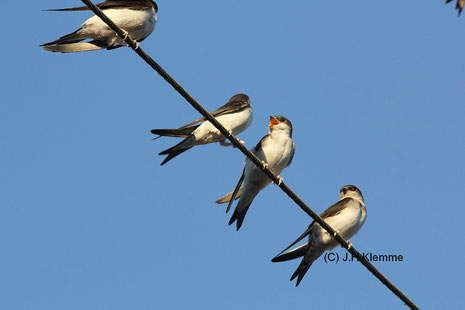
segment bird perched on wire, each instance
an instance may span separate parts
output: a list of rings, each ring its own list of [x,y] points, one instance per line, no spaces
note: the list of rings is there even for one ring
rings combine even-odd
[[[458,11],[458,15],[460,15],[465,5],[465,0],[457,0],[456,7],[456,8]],[[452,1],[453,0],[446,0],[446,3],[448,3]]]
[[[324,229],[317,223],[312,222],[306,231],[295,241],[275,257],[271,262],[280,262],[290,260],[301,257],[303,258],[300,264],[290,279],[292,281],[297,277],[296,287],[301,281],[313,262],[317,259],[327,250],[331,250],[338,245],[338,242]],[[338,202],[330,207],[319,216],[326,221],[331,227],[345,238],[348,239],[355,235],[360,230],[366,219],[366,208],[362,194],[356,186],[350,185],[346,185],[341,188]],[[308,242],[285,253],[281,254],[286,251],[307,236],[309,234]]]
[[[150,131],[154,134],[159,135],[156,139],[162,136],[179,137],[184,137],[184,140],[172,147],[159,153],[159,155],[168,155],[160,165],[163,165],[175,157],[195,146],[218,142],[222,145],[227,146],[231,145],[225,142],[225,137],[219,130],[203,117],[192,122],[177,129],[154,129]],[[243,93],[232,96],[226,104],[211,113],[222,125],[234,135],[241,133],[251,125],[253,119],[251,106],[249,97]]]
[[[295,151],[295,145],[292,140],[292,124],[288,119],[282,116],[270,116],[269,127],[269,133],[261,139],[257,145],[251,150],[259,159],[263,161],[263,165],[271,170],[274,174],[279,175],[283,170],[283,169],[291,164]],[[268,185],[272,181],[246,157],[243,172],[238,182],[234,191],[217,200],[218,204],[229,202],[225,213],[229,211],[234,200],[240,197],[239,201],[229,222],[230,225],[236,222],[236,229],[239,230],[250,206],[257,194]],[[278,179],[282,182],[282,178],[278,175]]]
[[[136,46],[153,32],[157,19],[156,14],[158,10],[157,4],[153,1],[149,0],[111,0],[100,3],[96,5],[117,25],[122,28],[129,37],[135,40]],[[127,45],[126,43],[96,15],[95,15],[85,21],[79,29],[54,41],[40,45],[47,51],[66,53],[87,51],[103,49],[105,48],[109,50]],[[86,6],[81,7],[60,9],[52,9],[46,11],[87,11],[90,9]],[[80,42],[87,39],[92,39],[88,42]]]

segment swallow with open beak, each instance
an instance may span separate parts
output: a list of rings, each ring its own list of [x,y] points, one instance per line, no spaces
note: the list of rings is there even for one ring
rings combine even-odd
[[[251,150],[263,163],[267,167],[282,181],[282,179],[279,175],[285,167],[289,166],[292,161],[295,151],[295,145],[292,140],[292,124],[288,119],[282,116],[270,116],[269,127],[269,133],[261,139],[259,143]],[[268,177],[247,158],[245,160],[243,172],[238,182],[234,191],[217,200],[218,204],[229,202],[225,213],[229,211],[234,200],[240,199],[229,222],[230,225],[236,222],[236,229],[239,230],[250,206],[257,194],[268,185],[271,181]]]
[[[161,164],[162,165],[184,152],[195,146],[218,142],[222,145],[227,146],[231,144],[226,143],[224,135],[203,117],[192,122],[177,129],[154,129],[150,131],[154,134],[159,135],[156,139],[162,136],[179,137],[184,137],[184,140],[172,147],[159,153],[159,155],[168,155]],[[249,97],[243,93],[232,96],[226,104],[211,113],[220,123],[234,135],[241,133],[251,125],[253,119],[251,106]]]
[[[156,14],[158,10],[157,4],[153,1],[149,0],[111,0],[100,3],[96,5],[117,25],[122,28],[128,36],[135,40],[136,46],[153,32],[157,19]],[[66,53],[87,51],[103,49],[105,48],[109,50],[127,45],[124,41],[96,15],[94,15],[83,23],[79,29],[54,41],[40,45],[47,51]],[[52,9],[46,11],[86,11],[91,10],[86,6],[81,7],[60,9]],[[87,39],[92,39],[88,42],[80,42]]]
[[[306,231],[294,242],[275,257],[271,262],[280,262],[290,260],[301,257],[303,258],[300,264],[290,279],[292,281],[297,277],[296,287],[301,281],[313,262],[317,259],[327,250],[331,250],[338,245],[338,242],[324,229],[317,223],[312,222]],[[350,185],[346,185],[341,188],[338,202],[327,209],[320,216],[336,231],[346,239],[350,238],[358,232],[366,220],[366,208],[362,194],[356,186]],[[287,252],[286,251],[307,236],[309,234],[308,242]]]

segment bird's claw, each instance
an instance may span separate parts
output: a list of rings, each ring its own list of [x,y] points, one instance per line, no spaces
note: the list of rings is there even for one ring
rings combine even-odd
[[[135,44],[134,50],[137,50],[139,47],[139,43],[135,40],[133,40],[134,46]],[[127,47],[131,47],[130,44],[127,44]]]
[[[128,31],[124,30],[122,30],[124,35],[124,36],[123,40],[126,41],[126,39],[127,39],[129,35]],[[133,42],[135,46],[134,50],[135,48],[135,50],[139,48],[139,43],[135,40],[133,40]],[[127,44],[128,47],[131,47],[129,46],[131,45]]]
[[[233,148],[237,148],[237,146],[230,142],[227,142],[225,138],[224,140],[220,140],[219,142],[221,146],[232,146]],[[245,145],[245,142],[241,140],[238,139],[238,141],[241,145]]]
[[[348,243],[347,251],[348,249],[349,251],[352,247],[352,244],[349,240]]]
[[[220,140],[219,142],[221,146],[228,147],[228,146],[232,146],[232,143],[228,142],[225,140]]]
[[[265,169],[269,167],[269,166],[266,162],[262,161],[262,168]]]
[[[279,184],[280,186],[283,181],[283,178],[278,175],[277,177],[278,181],[276,184],[279,186]],[[273,183],[275,183],[274,180]]]
[[[125,41],[128,37],[129,33],[127,31],[123,30],[122,31],[124,35],[123,41],[124,39]]]

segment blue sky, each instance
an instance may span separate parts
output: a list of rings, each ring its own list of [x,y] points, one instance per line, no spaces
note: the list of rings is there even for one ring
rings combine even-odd
[[[311,220],[275,186],[269,186],[256,197],[240,232],[227,225],[230,216],[214,201],[234,188],[242,169],[243,155],[235,149],[211,145],[192,149],[160,168],[158,152],[180,141],[172,137],[151,141],[150,128],[176,128],[200,116],[129,48],[66,55],[45,52],[38,46],[73,31],[91,14],[79,12],[44,12],[40,9],[83,5],[80,1],[10,2],[3,3],[4,46],[2,50],[0,133],[1,137],[0,236],[0,309],[285,309],[291,307],[306,309],[404,309],[404,305],[359,263],[324,264],[323,258],[315,262],[298,288],[288,281],[299,261],[275,264],[269,260],[304,230]],[[403,263],[372,263],[422,309],[464,309],[463,288],[465,247],[463,242],[465,155],[465,59],[464,16],[457,18],[455,8],[440,1],[360,1],[356,2],[298,1],[288,4],[281,1],[160,1],[157,28],[140,46],[209,110],[214,110],[236,93],[249,94],[254,111],[254,124],[240,136],[250,148],[267,132],[268,115],[284,115],[292,121],[297,149],[293,163],[280,175],[318,214],[337,201],[340,186],[353,183],[362,190],[368,210],[368,218],[360,233],[350,240],[360,252],[404,255]],[[345,250],[338,247],[334,252],[344,256]]]

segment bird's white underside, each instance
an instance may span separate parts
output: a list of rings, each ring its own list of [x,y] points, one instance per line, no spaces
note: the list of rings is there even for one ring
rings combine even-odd
[[[103,12],[120,27],[127,32],[132,39],[139,41],[148,36],[154,29],[157,19],[153,7],[145,10],[115,9],[108,9]],[[116,33],[112,30],[98,17],[94,15],[83,23],[79,34],[87,38],[107,42],[109,46],[117,46],[126,44],[116,35]]]
[[[220,122],[226,129],[231,131],[234,136],[242,132],[250,126],[252,122],[252,109],[248,108],[238,112],[230,114],[227,114],[216,117],[216,120]],[[217,142],[226,138],[210,123],[211,122],[206,121],[199,126],[193,133],[194,138],[192,142],[194,146],[195,145],[205,144]]]
[[[357,233],[365,222],[366,216],[366,209],[358,200],[351,200],[340,213],[334,216],[326,218],[325,221],[335,230],[342,235],[345,239],[349,239]],[[318,224],[315,223],[310,237],[316,243],[314,244],[326,245],[326,249],[330,250],[338,245],[337,241]]]

